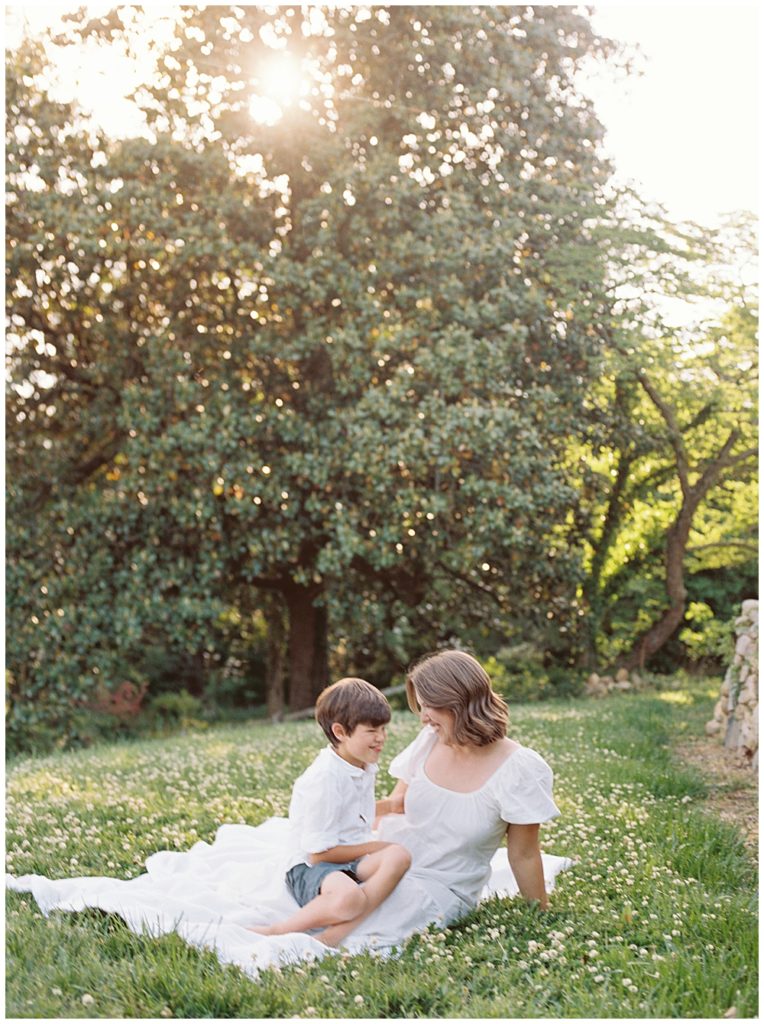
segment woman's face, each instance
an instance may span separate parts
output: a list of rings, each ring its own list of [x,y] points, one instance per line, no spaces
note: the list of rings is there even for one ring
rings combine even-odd
[[[422,723],[432,726],[438,736],[440,742],[447,743],[453,742],[455,718],[455,713],[445,708],[433,708],[422,701],[421,697],[417,693],[417,701],[420,707],[420,719]]]

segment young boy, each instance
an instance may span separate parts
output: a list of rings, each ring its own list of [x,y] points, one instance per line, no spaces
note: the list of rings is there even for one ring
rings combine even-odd
[[[315,937],[329,945],[336,945],[389,896],[410,865],[411,857],[404,847],[371,839],[374,817],[403,810],[401,798],[375,801],[374,788],[377,763],[386,738],[386,726],[391,716],[387,699],[372,685],[359,678],[343,678],[320,693],[314,713],[330,742],[294,784],[289,813],[296,850],[286,876],[287,885],[301,909],[276,925],[251,928],[262,935],[274,935],[297,931],[320,931]]]

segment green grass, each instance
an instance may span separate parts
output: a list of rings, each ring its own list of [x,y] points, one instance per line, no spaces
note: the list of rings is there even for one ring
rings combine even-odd
[[[132,934],[120,919],[97,912],[40,914],[31,895],[7,893],[6,1014],[11,1017],[284,1017],[431,1018],[720,1017],[733,1005],[741,1018],[757,1015],[756,870],[736,831],[703,811],[703,780],[671,759],[671,739],[700,734],[713,706],[715,686],[696,682],[667,692],[618,695],[606,700],[537,703],[513,707],[510,734],[545,755],[556,772],[556,798],[563,814],[541,830],[544,850],[579,857],[578,866],[562,875],[546,915],[518,901],[491,900],[454,928],[412,937],[397,960],[383,961],[371,955],[328,957],[318,963],[264,972],[256,982],[171,935],[157,940]],[[228,726],[170,739],[120,744],[12,763],[8,772],[7,819],[8,870],[14,874],[136,876],[148,854],[160,849],[185,849],[199,839],[211,841],[221,822],[258,823],[287,809],[291,783],[323,744],[317,727],[311,722],[271,726],[259,724]],[[381,768],[418,730],[413,715],[396,712]]]

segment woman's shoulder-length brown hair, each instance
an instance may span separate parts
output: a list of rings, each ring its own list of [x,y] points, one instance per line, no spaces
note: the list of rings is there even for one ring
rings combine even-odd
[[[406,684],[409,707],[415,712],[420,712],[417,694],[424,703],[434,708],[446,708],[455,714],[454,739],[458,745],[483,746],[506,737],[509,714],[506,702],[492,689],[489,676],[476,659],[464,651],[449,650],[426,655],[412,665],[407,674]]]

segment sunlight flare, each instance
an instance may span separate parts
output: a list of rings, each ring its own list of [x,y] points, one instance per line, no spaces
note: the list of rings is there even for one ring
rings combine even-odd
[[[273,125],[283,116],[287,108],[294,104],[306,90],[307,84],[304,78],[301,63],[289,53],[276,53],[265,61],[257,77],[257,93],[252,97],[249,107],[252,117],[259,122]]]

